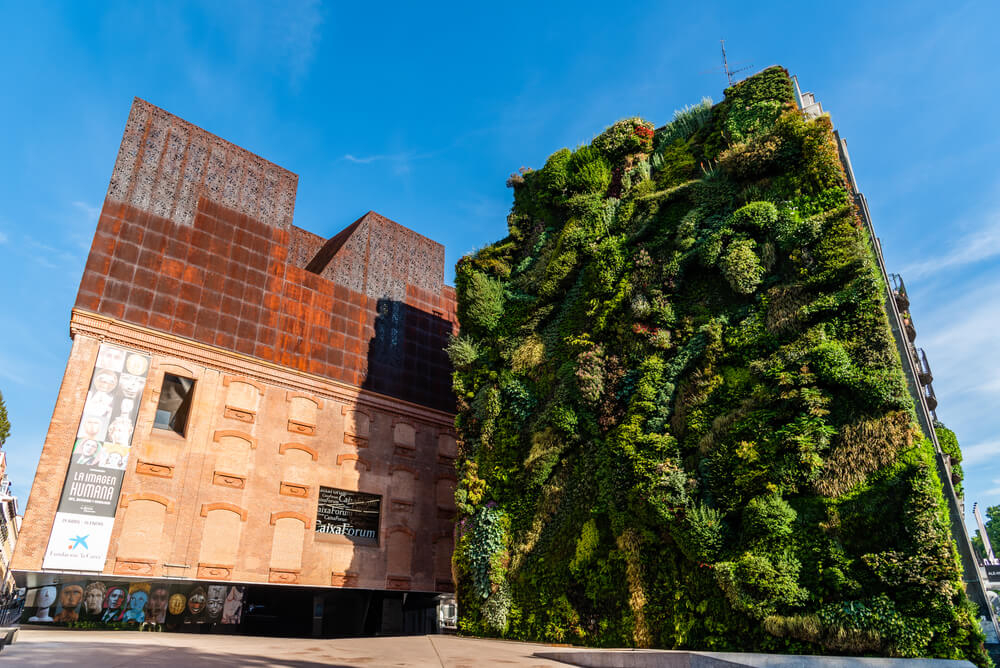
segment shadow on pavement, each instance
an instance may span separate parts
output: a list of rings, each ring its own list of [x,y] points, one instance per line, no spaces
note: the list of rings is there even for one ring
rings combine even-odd
[[[104,644],[96,643],[24,642],[9,646],[0,653],[0,665],[37,666],[55,667],[64,666],[78,668],[116,666],[141,666],[145,668],[179,668],[189,666],[216,668],[238,666],[278,668],[345,668],[368,664],[373,660],[368,658],[351,659],[352,664],[341,664],[329,663],[320,659],[315,661],[298,658],[290,659],[230,653],[213,652],[193,647],[171,647],[158,645],[114,643]]]

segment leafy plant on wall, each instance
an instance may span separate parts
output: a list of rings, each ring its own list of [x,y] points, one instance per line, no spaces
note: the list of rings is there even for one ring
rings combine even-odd
[[[523,170],[508,181],[515,193],[507,237],[458,262],[456,283],[462,335],[450,343],[462,444],[456,500],[460,515],[454,562],[462,631],[473,634],[598,645],[965,658],[986,665],[976,613],[966,597],[930,439],[919,430],[883,305],[884,287],[852,202],[828,117],[806,121],[795,107],[790,79],[782,68],[771,68],[728,89],[724,102],[686,108],[663,128],[633,117],[616,123],[586,146],[556,151],[540,170]]]

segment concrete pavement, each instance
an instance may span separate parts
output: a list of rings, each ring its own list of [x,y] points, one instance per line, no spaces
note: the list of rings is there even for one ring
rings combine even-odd
[[[169,668],[243,666],[254,668],[385,667],[416,667],[479,668],[487,666],[523,666],[533,668],[567,667],[562,663],[534,657],[533,652],[554,649],[546,645],[465,638],[444,635],[343,639],[316,639],[126,632],[22,629],[16,643],[0,651],[0,666],[31,666],[87,668]]]

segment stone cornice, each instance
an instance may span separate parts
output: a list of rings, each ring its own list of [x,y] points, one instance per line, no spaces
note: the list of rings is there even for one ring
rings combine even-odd
[[[70,332],[72,337],[78,333],[98,339],[151,353],[189,361],[202,366],[246,377],[271,385],[324,397],[350,405],[357,404],[423,421],[439,427],[453,428],[454,416],[448,413],[384,395],[319,376],[291,369],[259,359],[189,339],[139,326],[80,309],[74,308],[71,313]]]

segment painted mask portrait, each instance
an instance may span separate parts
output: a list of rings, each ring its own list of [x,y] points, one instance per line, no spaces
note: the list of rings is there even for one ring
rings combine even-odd
[[[210,585],[208,589],[206,607],[206,615],[210,621],[218,621],[222,613],[226,596],[226,587],[223,585]]]
[[[187,605],[188,612],[193,616],[198,617],[203,611],[206,604],[206,594],[204,589],[200,586],[193,589],[188,598]]]
[[[126,370],[129,374],[137,376],[143,376],[146,372],[148,365],[147,359],[140,355],[132,354],[128,356],[125,366]]]
[[[168,604],[168,610],[171,615],[180,615],[186,609],[187,599],[183,594],[177,593],[170,596]]]

